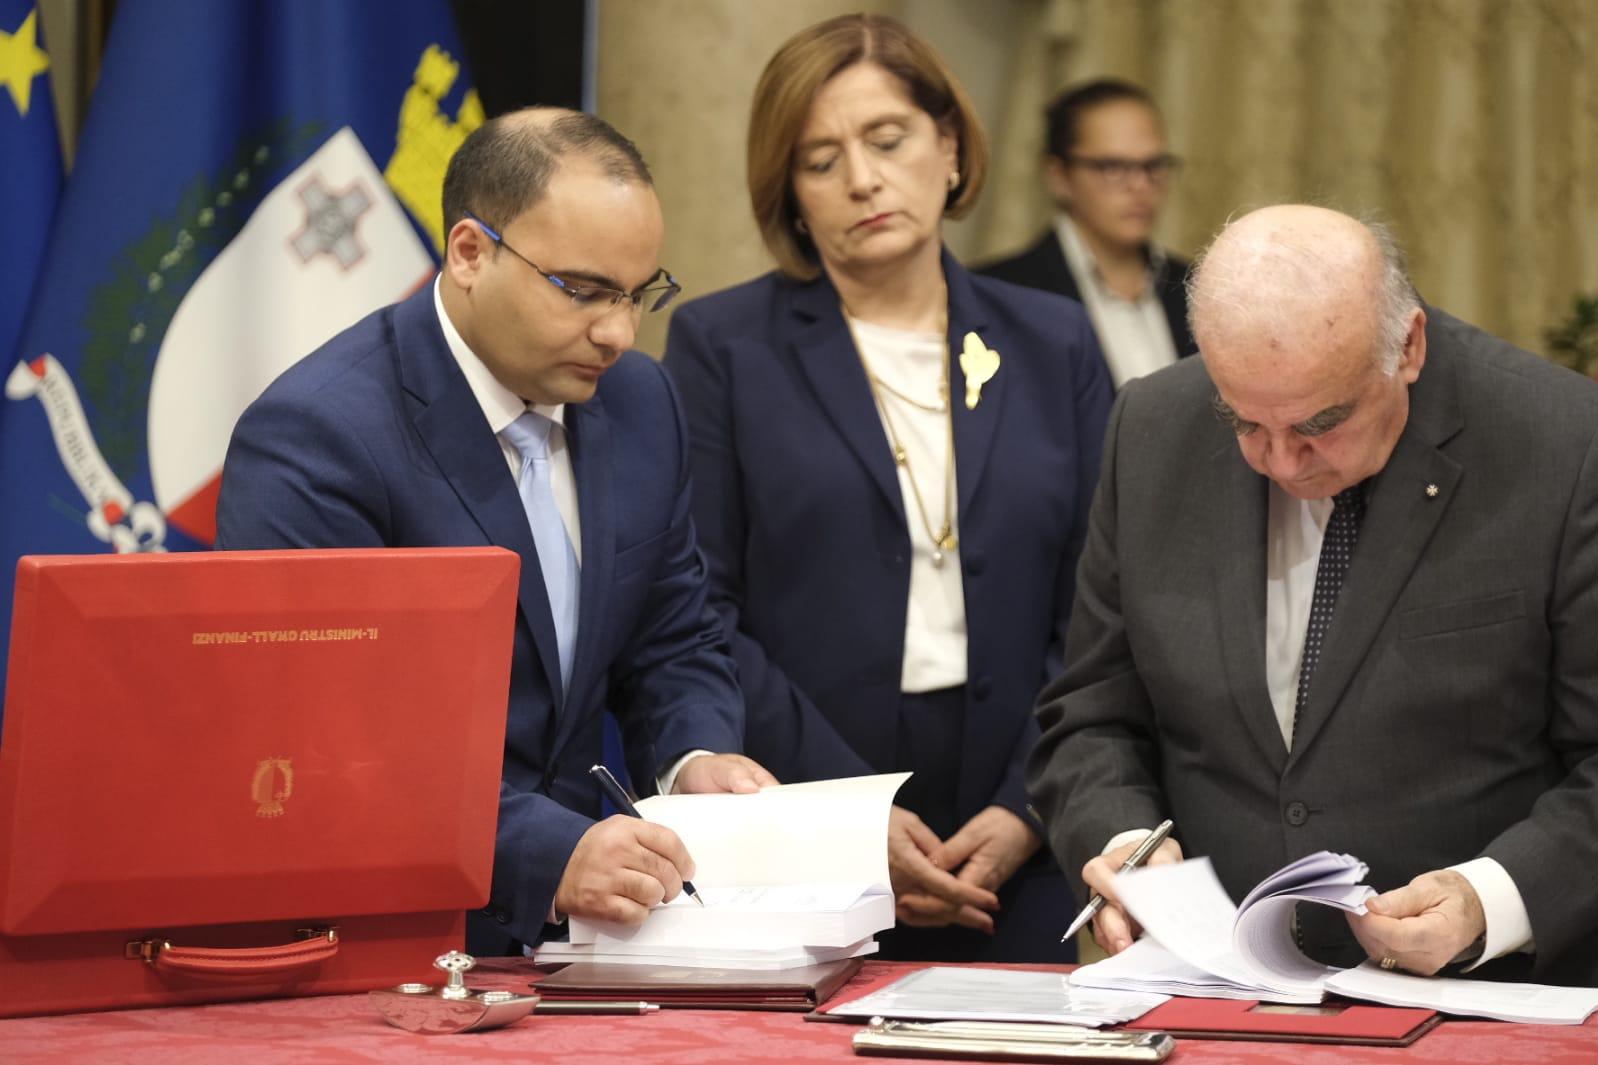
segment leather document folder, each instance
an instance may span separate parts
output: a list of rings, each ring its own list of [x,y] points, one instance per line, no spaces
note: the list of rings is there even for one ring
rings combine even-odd
[[[0,1016],[351,991],[435,978],[432,959],[463,942],[465,910],[483,905],[489,895],[520,559],[501,548],[290,551],[122,556],[25,557],[19,562],[0,753]]]
[[[861,968],[861,958],[849,958],[817,965],[774,971],[752,971],[674,966],[574,963],[535,983],[535,990],[547,1000],[645,1000],[669,1008],[764,1010],[805,1012],[818,1007],[844,985]]]
[[[1232,999],[1173,998],[1125,1026],[1129,1030],[1161,1030],[1174,1036],[1206,1039],[1320,1043],[1400,1047],[1409,1045],[1440,1023],[1440,1015],[1434,1010],[1328,1002],[1323,1005],[1276,1005]]]

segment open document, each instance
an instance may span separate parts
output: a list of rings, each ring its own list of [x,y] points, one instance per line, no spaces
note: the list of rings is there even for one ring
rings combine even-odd
[[[644,818],[674,829],[695,861],[694,881],[704,906],[683,895],[655,908],[641,925],[629,926],[574,917],[570,921],[570,943],[543,947],[535,956],[542,961],[606,961],[723,967],[773,968],[782,965],[808,965],[874,952],[874,934],[894,925],[894,901],[889,882],[886,841],[892,797],[910,774],[901,773],[771,787],[757,793],[654,796],[637,804]]]
[[[1355,857],[1321,851],[1298,860],[1267,877],[1236,906],[1226,894],[1206,857],[1119,874],[1115,887],[1130,914],[1148,934],[1123,953],[1075,971],[1071,981],[1086,987],[1154,992],[1194,997],[1248,999],[1292,1003],[1319,1003],[1328,992],[1383,1004],[1429,1008],[1450,1013],[1546,1023],[1579,1023],[1598,1008],[1598,989],[1572,989],[1421,976],[1383,971],[1372,962],[1346,971],[1316,963],[1297,948],[1292,927],[1294,907],[1300,902],[1330,906],[1351,913],[1365,913],[1364,901],[1377,893],[1363,882],[1368,868]]]

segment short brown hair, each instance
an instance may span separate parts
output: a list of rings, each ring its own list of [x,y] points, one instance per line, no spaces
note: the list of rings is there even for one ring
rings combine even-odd
[[[812,240],[797,230],[798,210],[791,184],[795,147],[815,95],[827,81],[858,62],[872,62],[900,79],[917,105],[958,142],[959,183],[948,194],[944,214],[952,219],[962,217],[973,205],[984,182],[987,165],[986,136],[968,95],[938,53],[905,25],[892,17],[851,13],[803,29],[779,48],[761,75],[754,94],[748,134],[747,177],[754,215],[765,243],[783,273],[806,281],[819,275],[819,259]]]

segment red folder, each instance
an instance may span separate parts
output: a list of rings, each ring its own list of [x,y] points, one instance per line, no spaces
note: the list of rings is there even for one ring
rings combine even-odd
[[[464,911],[488,899],[520,559],[498,548],[302,551],[132,556],[25,557],[19,564],[0,755],[0,1016],[358,990],[435,977],[430,961],[463,941]]]
[[[1135,1030],[1162,1030],[1174,1036],[1206,1039],[1328,1043],[1382,1046],[1407,1046],[1441,1021],[1434,1010],[1329,1002],[1321,1006],[1281,1006],[1245,1000],[1173,998],[1123,1027]]]

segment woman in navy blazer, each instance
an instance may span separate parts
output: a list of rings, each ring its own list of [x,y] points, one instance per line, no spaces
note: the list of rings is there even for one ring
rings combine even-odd
[[[728,625],[748,706],[748,752],[786,782],[912,769],[893,811],[888,850],[900,928],[883,938],[887,955],[947,959],[1060,960],[1073,952],[1056,941],[1074,911],[1067,887],[1044,850],[1023,789],[1024,765],[1039,731],[1030,711],[1039,688],[1062,670],[1061,649],[1112,390],[1082,309],[1060,297],[971,275],[941,249],[941,218],[965,213],[983,184],[985,140],[967,97],[934,51],[894,19],[852,14],[805,29],[776,53],[757,87],[749,136],[749,181],[756,217],[780,270],[681,307],[673,319],[665,357],[689,416],[695,520],[710,567],[713,599]]]

